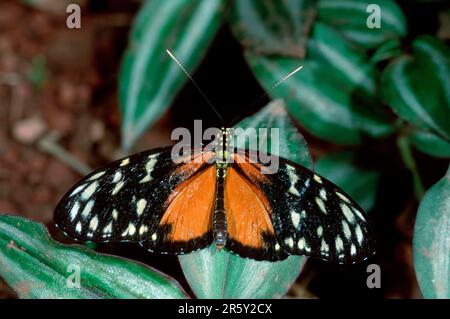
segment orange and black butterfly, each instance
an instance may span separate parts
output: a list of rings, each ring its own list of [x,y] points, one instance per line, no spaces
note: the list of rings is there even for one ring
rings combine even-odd
[[[80,241],[105,242],[128,241],[138,242],[149,251],[167,254],[184,254],[207,247],[213,244],[244,257],[260,260],[276,261],[285,259],[290,255],[304,255],[340,263],[352,263],[364,260],[374,253],[373,235],[363,210],[345,192],[329,181],[306,168],[283,158],[277,158],[279,162],[277,171],[272,174],[263,174],[264,164],[259,161],[252,160],[251,151],[235,149],[229,152],[230,138],[229,129],[221,129],[218,147],[194,152],[182,161],[174,162],[171,155],[171,147],[147,151],[119,160],[93,172],[71,189],[58,204],[54,217],[57,226],[69,236]]]

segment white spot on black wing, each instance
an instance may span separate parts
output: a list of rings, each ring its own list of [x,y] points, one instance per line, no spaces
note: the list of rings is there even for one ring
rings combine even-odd
[[[340,236],[337,236],[335,242],[335,247],[337,252],[339,252],[343,250],[344,248],[343,242]]]
[[[116,195],[122,188],[124,186],[124,182],[122,181],[121,181],[117,183],[112,192],[112,195]]]
[[[77,215],[79,211],[80,207],[80,206],[79,202],[75,202],[75,203],[72,207],[72,208],[70,212],[70,220],[73,221]]]
[[[133,223],[130,222],[127,228],[122,234],[122,236],[124,236],[131,235],[131,236],[135,234],[136,228]]]
[[[325,253],[326,254],[328,254],[329,248],[328,244],[326,242],[324,239],[322,239],[321,244],[321,251]]]
[[[146,165],[146,176],[139,182],[142,183],[149,182],[153,180],[153,178],[151,175],[152,172],[157,162],[157,158],[153,155],[148,157],[148,161]]]
[[[86,182],[85,184],[78,186],[70,195],[70,197],[77,194],[78,193],[85,188],[88,184]]]
[[[291,211],[291,220],[294,227],[297,228],[299,227],[300,219],[300,214],[294,211]]]
[[[142,214],[144,211],[146,207],[147,203],[148,202],[144,199],[140,199],[137,203],[136,206],[136,211],[138,216],[142,215]]]
[[[303,251],[305,248],[305,240],[303,237],[299,239],[297,245],[298,249],[301,251]]]
[[[327,214],[326,208],[324,203],[322,199],[318,197],[316,197],[315,200],[319,208],[322,213]]]
[[[322,236],[323,232],[323,228],[322,226],[318,226],[316,230],[317,236],[320,237]]]
[[[94,216],[91,220],[89,225],[89,229],[93,231],[95,231],[97,229],[98,225],[98,220],[97,216]]]
[[[356,255],[356,248],[354,244],[351,245],[351,250],[350,251],[351,255]]]
[[[336,195],[344,201],[348,203],[351,203],[351,201],[344,195],[337,191],[336,192],[335,191]]]
[[[84,200],[86,200],[90,198],[95,192],[98,186],[99,185],[97,181],[94,181],[82,192],[81,197]]]
[[[342,203],[341,202],[340,206],[343,213],[345,217],[348,221],[349,223],[353,224],[355,220],[353,212],[351,210],[346,204]]]
[[[342,220],[342,227],[344,235],[347,240],[350,240],[351,238],[351,231],[349,227],[349,226],[345,220]]]
[[[321,190],[320,188],[319,194],[322,199],[322,200],[326,201],[327,199],[327,193],[325,189],[323,187]]]
[[[291,166],[287,165],[286,166],[286,167],[290,183],[290,187],[288,191],[292,194],[296,196],[300,196],[300,194],[296,188],[295,187],[296,184],[299,178],[298,177],[295,171],[295,168]]]
[[[314,178],[314,180],[320,184],[322,184],[322,181],[321,177],[315,174],[313,178]]]
[[[122,174],[120,170],[117,170],[113,178],[112,182],[115,183],[119,182],[122,178]]]
[[[129,164],[130,162],[129,158],[125,158],[127,159],[123,159],[120,164],[120,166],[125,166]]]
[[[88,180],[91,181],[95,180],[104,175],[106,173],[103,171],[100,172],[90,177]]]
[[[147,232],[148,228],[147,226],[143,224],[143,225],[140,226],[139,231],[139,235],[142,235]]]
[[[352,206],[352,210],[362,221],[366,221],[363,215],[357,208],[353,207]]]
[[[359,225],[357,225],[355,229],[357,240],[359,244],[362,244],[363,240],[363,234],[361,229]]]
[[[94,203],[93,199],[92,201],[91,199],[85,206],[81,214],[83,218],[86,218],[90,213],[93,207]]]
[[[291,248],[294,246],[294,242],[292,238],[286,238],[285,243]]]
[[[103,232],[104,236],[105,236],[112,233],[112,222],[110,222],[103,230]]]

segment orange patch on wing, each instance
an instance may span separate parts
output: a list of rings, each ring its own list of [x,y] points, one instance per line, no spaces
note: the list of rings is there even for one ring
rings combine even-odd
[[[267,183],[268,181],[267,177],[263,174],[262,175],[261,168],[263,166],[257,163],[251,163],[248,158],[242,155],[237,154],[233,154],[234,158],[233,159],[235,163],[239,166],[251,181],[256,182],[263,183]]]
[[[259,248],[264,245],[262,235],[264,233],[274,235],[274,231],[270,216],[270,206],[267,199],[261,191],[252,185],[234,169],[230,168],[227,173],[225,183],[225,207],[227,219],[227,228],[229,236],[240,244],[254,248]]]
[[[188,241],[195,238],[200,237],[206,233],[211,229],[213,205],[214,205],[216,176],[215,166],[211,166],[204,171],[182,183],[176,188],[170,197],[171,201],[160,222],[161,226],[167,225],[171,226],[169,235],[167,234],[166,240],[175,241]]]

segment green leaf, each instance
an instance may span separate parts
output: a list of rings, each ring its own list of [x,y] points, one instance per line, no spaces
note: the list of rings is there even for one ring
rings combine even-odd
[[[366,136],[377,138],[385,136],[393,132],[394,127],[389,118],[382,109],[375,96],[375,84],[376,72],[365,55],[353,50],[345,40],[337,33],[323,24],[316,23],[313,36],[308,43],[308,55],[306,60],[287,58],[269,58],[257,55],[247,54],[247,59],[254,73],[263,86],[272,96],[278,98],[283,97],[287,100],[289,113],[304,126],[310,133],[332,142],[343,144],[361,144]],[[303,69],[273,89],[274,84],[301,65]]]
[[[432,133],[420,130],[416,130],[409,135],[409,139],[411,144],[417,149],[422,152],[435,157],[450,158],[450,142],[443,139]]]
[[[168,108],[184,84],[188,80],[186,76],[176,63],[166,54],[166,49],[171,50],[189,72],[193,72],[205,54],[221,23],[226,0],[198,0],[194,1],[176,0],[167,1],[163,0],[153,0],[145,2],[134,23],[130,36],[129,45],[122,62],[119,83],[120,104],[122,115],[122,145],[128,149],[144,131],[150,125]]]
[[[233,2],[233,8],[230,20],[230,24],[233,32],[237,38],[245,48],[255,53],[266,55],[279,55],[304,58],[306,46],[307,36],[314,20],[315,1],[309,0],[288,0],[284,1],[280,0],[238,0]]]
[[[371,1],[357,0],[319,0],[317,6],[319,20],[328,24],[335,28],[353,43],[367,49],[375,48],[387,40],[397,39],[406,35],[407,31],[406,20],[404,15],[398,5],[393,0],[379,0],[375,2]],[[379,6],[380,28],[368,28],[368,22],[373,22],[373,15],[377,13],[375,8],[370,8],[371,3]]]
[[[5,215],[0,215],[0,275],[16,292],[20,298],[68,298],[72,299],[111,298],[187,298],[185,294],[176,281],[167,276],[139,263],[116,257],[98,254],[82,246],[70,246],[62,245],[52,240],[43,225],[23,218]],[[67,283],[75,284],[77,279],[73,279],[78,270],[81,276],[79,289]]]
[[[344,82],[351,88],[360,90],[371,95],[375,94],[376,88],[376,71],[373,66],[367,63],[368,59],[367,55],[356,49],[336,31],[325,24],[321,23],[316,23],[313,32],[312,36],[308,43],[308,54],[307,58],[326,64],[338,75],[343,78]]]
[[[375,206],[377,189],[381,174],[380,171],[362,168],[357,165],[354,152],[343,151],[337,153],[326,155],[317,160],[315,166],[315,171],[327,178],[343,189],[345,191],[366,211],[370,211]]]
[[[414,266],[421,291],[425,298],[442,298],[446,299],[450,298],[450,166],[449,169],[444,177],[431,188],[427,191],[420,204],[415,224],[413,243],[413,248]]]
[[[403,53],[401,46],[401,42],[399,40],[395,39],[394,40],[390,40],[380,45],[372,55],[370,59],[371,63],[375,64],[401,56]]]
[[[381,84],[382,94],[387,104],[397,113],[399,117],[408,122],[413,126],[432,133],[449,142],[450,138],[450,49],[438,40],[430,36],[420,36],[412,43],[413,56],[403,56],[396,60],[383,72]]]
[[[291,256],[283,261],[275,262],[257,261],[240,257],[222,250],[217,252],[214,246],[210,248],[179,257],[179,260],[186,278],[195,294],[199,298],[279,298],[283,296],[298,276],[306,260],[305,256]],[[279,155],[305,166],[311,168],[312,162],[305,140],[297,131],[287,115],[282,100],[277,100],[270,103],[259,112],[239,123],[236,127],[247,128],[276,128],[280,129],[279,151]],[[270,139],[269,144],[278,143]],[[241,148],[246,145],[236,145]]]

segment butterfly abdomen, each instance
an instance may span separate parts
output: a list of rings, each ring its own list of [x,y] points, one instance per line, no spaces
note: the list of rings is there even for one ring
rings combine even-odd
[[[227,236],[227,227],[226,214],[224,206],[224,179],[226,175],[226,168],[217,168],[216,194],[215,205],[213,215],[213,236],[215,245],[219,249],[223,248],[226,244]]]

